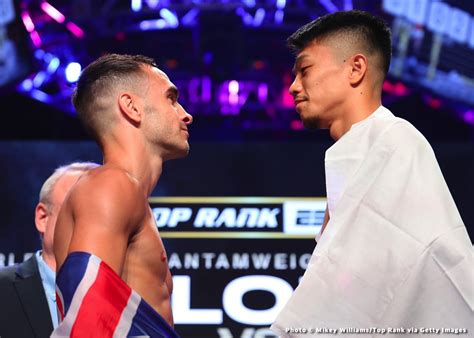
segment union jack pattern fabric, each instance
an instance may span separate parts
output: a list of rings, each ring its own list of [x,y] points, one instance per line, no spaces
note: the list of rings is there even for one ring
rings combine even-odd
[[[54,331],[51,337],[98,337],[102,338],[113,337],[150,337],[179,338],[176,332],[162,317],[119,277],[106,263],[96,256],[85,252],[74,252],[69,254],[57,275],[56,280],[57,305],[60,324]]]

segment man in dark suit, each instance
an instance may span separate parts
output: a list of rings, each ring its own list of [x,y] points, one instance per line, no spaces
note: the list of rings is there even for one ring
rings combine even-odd
[[[35,210],[35,223],[42,240],[42,250],[37,251],[34,255],[24,262],[13,266],[0,269],[0,338],[43,337],[49,337],[52,331],[58,324],[55,289],[55,274],[56,264],[53,252],[53,237],[57,216],[64,199],[71,188],[85,171],[97,167],[96,163],[74,163],[58,168],[44,183],[40,192],[39,202]]]
[[[51,316],[38,268],[38,264],[35,255],[23,263],[13,266],[4,268],[0,270],[0,292],[1,296],[0,307],[0,336],[5,338],[14,337],[49,337],[53,329]]]

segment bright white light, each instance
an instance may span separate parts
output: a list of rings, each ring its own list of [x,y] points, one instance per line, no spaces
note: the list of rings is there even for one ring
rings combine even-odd
[[[233,81],[230,81],[228,86],[229,94],[228,100],[230,105],[238,105],[239,99],[239,94],[238,96],[239,90],[239,83],[235,80],[231,80]]]
[[[68,64],[65,70],[66,80],[71,83],[76,82],[79,78],[82,69],[80,64],[75,62],[72,62]]]
[[[229,92],[229,93],[234,95],[238,94],[239,90],[239,85],[238,81],[234,80],[233,80],[231,81],[230,81],[228,86]]]
[[[278,9],[282,9],[285,8],[286,4],[286,0],[277,0],[276,5],[276,6]]]
[[[131,3],[131,7],[132,11],[137,12],[141,10],[142,8],[142,1],[140,0],[132,0]]]
[[[42,2],[40,6],[46,14],[47,14],[52,18],[59,23],[64,23],[65,19],[65,16],[58,10],[50,4],[46,2]]]
[[[179,21],[176,15],[172,12],[166,8],[162,8],[160,11],[160,14],[170,27],[178,27],[179,23]]]

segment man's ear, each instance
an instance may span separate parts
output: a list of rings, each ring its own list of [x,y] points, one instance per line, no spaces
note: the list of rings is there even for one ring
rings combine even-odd
[[[362,54],[355,54],[355,55],[351,57],[349,65],[351,68],[350,67],[349,81],[351,85],[355,86],[359,84],[363,80],[366,75],[367,72],[368,60],[366,56]]]
[[[142,111],[139,106],[138,97],[132,94],[128,93],[121,93],[118,98],[118,102],[120,109],[122,113],[127,119],[135,124],[139,124],[143,118]]]
[[[39,203],[38,203],[35,209],[35,224],[38,231],[42,235],[44,235],[49,215],[48,211],[48,207],[43,203],[41,202]]]

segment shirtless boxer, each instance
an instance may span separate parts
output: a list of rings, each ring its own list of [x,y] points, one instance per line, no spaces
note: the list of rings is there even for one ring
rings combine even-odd
[[[60,279],[62,265],[71,253],[82,252],[90,254],[107,265],[172,327],[173,321],[170,299],[172,288],[172,279],[167,263],[165,250],[148,203],[148,198],[156,185],[161,174],[164,161],[186,156],[189,150],[187,126],[192,123],[192,118],[178,102],[178,90],[165,73],[158,69],[152,60],[147,57],[111,54],[101,57],[89,65],[82,73],[73,96],[73,102],[79,116],[85,127],[92,135],[102,150],[104,164],[82,176],[64,203],[58,218],[54,240],[54,250]],[[68,316],[68,302],[65,298],[66,305],[64,316]],[[58,282],[59,290],[64,293],[63,288]],[[95,324],[90,330],[96,330]]]

